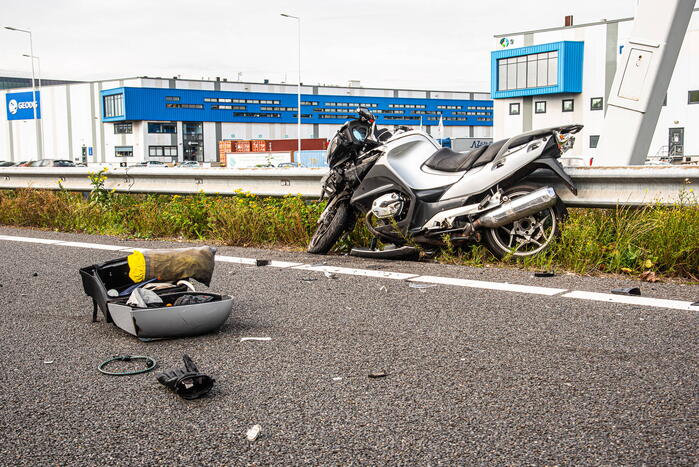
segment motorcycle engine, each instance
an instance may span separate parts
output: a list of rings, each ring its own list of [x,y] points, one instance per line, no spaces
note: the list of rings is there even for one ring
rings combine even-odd
[[[400,193],[390,192],[377,198],[373,201],[371,211],[375,217],[381,219],[395,217],[399,215],[402,211],[404,206],[404,198]]]

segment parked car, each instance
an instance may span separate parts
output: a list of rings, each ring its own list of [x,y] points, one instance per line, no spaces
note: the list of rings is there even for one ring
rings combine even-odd
[[[15,163],[14,162],[6,161],[0,161],[0,167],[10,167],[15,165]]]
[[[200,166],[199,162],[195,161],[184,161],[179,164],[178,163],[178,167],[183,168],[199,168]]]
[[[282,162],[277,165],[278,168],[297,167],[297,164],[296,164],[292,162]]]
[[[25,167],[29,166],[29,164],[33,161],[22,161],[15,164],[15,167]]]
[[[32,161],[27,165],[30,167],[75,167],[74,161],[66,160],[43,159],[41,160]]]
[[[132,165],[132,167],[150,167],[163,168],[168,166],[164,163],[159,161],[143,161],[136,164]]]

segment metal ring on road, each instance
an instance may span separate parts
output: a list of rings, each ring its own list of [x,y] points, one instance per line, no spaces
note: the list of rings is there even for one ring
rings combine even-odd
[[[102,373],[108,375],[119,376],[132,375],[144,373],[151,371],[156,367],[157,363],[153,358],[146,356],[132,356],[129,355],[125,356],[115,356],[103,362],[98,366],[98,370]],[[130,361],[133,360],[145,360],[147,364],[146,368],[139,370],[127,372],[112,372],[104,369],[109,363],[116,361]]]

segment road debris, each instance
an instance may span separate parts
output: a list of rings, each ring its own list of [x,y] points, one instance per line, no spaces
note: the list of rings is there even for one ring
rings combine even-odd
[[[437,286],[437,284],[424,283],[410,282],[409,285],[410,288],[420,289],[424,289]]]
[[[246,435],[247,440],[251,442],[256,440],[259,436],[261,431],[261,427],[258,423],[247,430]]]
[[[98,367],[98,371],[103,374],[113,376],[129,376],[148,372],[153,370],[157,366],[157,362],[152,358],[147,356],[127,355],[119,356],[121,355],[116,355],[102,362]],[[145,361],[146,365],[144,368],[138,369],[131,371],[112,371],[105,369],[109,364],[116,361],[121,362],[131,362],[136,360]]]
[[[640,296],[641,292],[639,288],[637,287],[632,287],[628,288],[617,288],[610,291],[614,294],[621,295],[625,295]]]
[[[186,354],[183,355],[184,368],[179,368],[167,370],[156,376],[158,381],[163,385],[174,391],[178,395],[184,399],[191,400],[205,396],[212,388],[215,380],[207,375],[200,373],[198,369],[190,357]]]
[[[54,360],[44,360],[44,362],[42,363],[47,364],[53,364],[54,362]]]
[[[318,280],[316,279],[318,278],[306,277],[301,279],[302,282],[310,282]]]
[[[338,381],[342,380],[342,377],[333,377],[332,380],[334,381]]]
[[[387,292],[387,288],[386,287],[382,285],[379,289],[380,291]]]
[[[387,373],[384,371],[372,371],[368,376],[368,377],[373,379],[385,377],[387,376]]]
[[[324,274],[326,278],[331,279],[338,279],[337,275],[331,272],[325,271]]]
[[[553,277],[555,276],[555,272],[553,271],[540,271],[534,273],[534,277]]]
[[[256,259],[255,261],[255,265],[259,267],[262,266],[268,266],[271,262],[270,260],[266,259]]]
[[[251,341],[271,341],[272,338],[270,337],[244,337],[240,339],[240,342]]]

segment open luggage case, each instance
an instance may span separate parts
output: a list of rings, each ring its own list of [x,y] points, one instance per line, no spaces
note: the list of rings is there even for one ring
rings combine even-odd
[[[136,284],[129,278],[129,268],[126,257],[79,269],[85,293],[93,299],[93,321],[97,321],[97,312],[101,310],[107,322],[112,322],[117,326],[127,332],[142,339],[150,339],[192,336],[215,331],[223,325],[232,311],[232,300],[230,296],[207,293],[192,292],[184,285],[155,291],[163,301],[163,306],[159,307],[138,308],[127,305],[129,295],[114,297],[108,296],[107,291],[113,289],[120,293]],[[212,301],[187,305],[167,306],[183,295],[209,295],[215,297]]]

